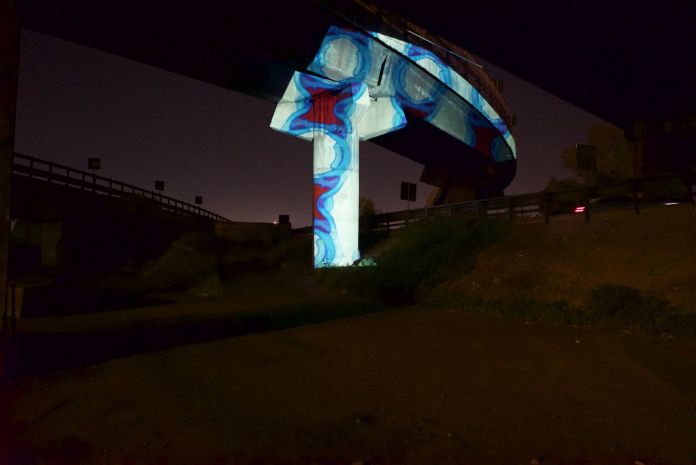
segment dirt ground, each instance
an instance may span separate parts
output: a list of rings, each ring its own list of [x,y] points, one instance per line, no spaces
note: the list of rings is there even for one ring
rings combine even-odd
[[[0,410],[0,464],[13,464],[307,464],[402,463],[411,464],[529,464],[535,461],[546,464],[694,464],[696,455],[696,341],[604,332],[597,329],[542,325],[446,310],[402,308],[283,330],[231,337],[117,358],[111,361],[3,382]]]
[[[20,320],[14,346],[0,344],[0,366],[15,368],[0,374],[0,465],[79,464],[131,465],[254,464],[611,464],[644,465],[696,464],[696,341],[579,327],[540,324],[444,309],[370,307],[373,303],[317,285],[311,276],[284,272],[239,274],[221,298],[162,294],[158,305],[97,313]],[[646,209],[637,217],[630,211],[593,212],[592,222],[585,225],[580,214],[552,218],[550,227],[539,221],[517,222],[509,236],[480,254],[474,272],[447,284],[477,297],[494,298],[509,296],[582,303],[594,286],[607,282],[637,287],[663,298],[685,311],[696,311],[696,245],[696,212],[684,207]],[[373,313],[334,319],[366,311]]]
[[[478,256],[475,270],[460,279],[449,282],[446,286],[471,296],[485,299],[528,298],[544,301],[566,300],[573,304],[582,304],[595,286],[606,283],[635,287],[670,302],[682,311],[696,311],[696,265],[696,209],[688,205],[668,207],[655,207],[643,209],[639,215],[635,215],[632,208],[600,210],[593,210],[590,223],[584,223],[584,214],[553,216],[548,226],[539,220],[515,223],[510,235],[487,249]]]

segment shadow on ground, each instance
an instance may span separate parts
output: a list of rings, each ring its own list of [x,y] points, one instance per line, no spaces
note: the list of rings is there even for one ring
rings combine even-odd
[[[90,314],[118,310],[167,304],[169,300],[152,298],[143,291],[124,289],[112,289],[86,288],[53,284],[54,285],[29,288],[25,293],[22,312],[24,317],[34,317],[55,316],[79,314]]]
[[[359,301],[286,305],[268,308],[262,312],[242,315],[209,315],[190,317],[177,317],[136,324],[121,329],[93,331],[74,331],[54,333],[32,332],[19,332],[12,338],[4,337],[2,352],[5,358],[0,378],[14,379],[66,369],[71,369],[124,357],[163,350],[178,346],[205,342],[242,335],[306,325],[382,310],[387,306],[376,301]]]

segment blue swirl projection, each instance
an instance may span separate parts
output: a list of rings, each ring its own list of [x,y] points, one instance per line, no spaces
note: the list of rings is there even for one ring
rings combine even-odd
[[[436,112],[445,89],[444,87],[433,82],[431,87],[426,91],[417,87],[417,81],[409,78],[414,70],[406,60],[399,60],[395,66],[394,72],[392,76],[396,100],[410,115],[430,121]]]
[[[358,201],[359,197],[358,152],[359,140],[366,140],[405,127],[409,118],[423,119],[498,162],[514,158],[514,141],[506,124],[474,87],[429,50],[377,33],[367,33],[331,26],[308,70],[323,77],[296,72],[276,108],[271,124],[272,128],[314,142],[314,267],[350,265],[359,258],[358,243]]]
[[[405,55],[412,60],[421,66],[427,69],[431,68],[428,64],[428,60],[436,68],[432,74],[447,86],[451,86],[453,81],[451,68],[444,64],[437,55],[430,51],[414,45],[406,43],[406,51]]]
[[[361,82],[340,83],[301,73],[295,73],[284,99],[291,104],[291,112],[277,128],[298,137],[309,136],[315,141],[314,202],[315,267],[351,264],[359,257],[357,249],[357,229],[353,238],[352,224],[341,226],[334,210],[336,203],[348,203],[352,200],[340,195],[346,184],[357,184],[357,139],[354,123],[360,115],[362,107],[366,107],[367,87]],[[353,223],[357,224],[357,215]]]
[[[489,156],[496,162],[501,162],[515,158],[516,150],[514,140],[507,125],[476,88],[463,77],[443,63],[439,57],[430,51],[409,43],[372,31],[370,35],[398,54],[408,59],[411,65],[425,71],[418,79],[426,79],[423,75],[430,75],[430,79],[437,80],[443,85],[448,88],[447,92],[442,93],[441,102],[453,101],[454,93],[485,117],[480,124],[463,124],[460,119],[467,119],[474,113],[465,108],[466,104],[457,103],[460,113],[460,117],[454,117],[448,111],[448,117],[438,121],[436,114],[430,114],[430,122],[444,131],[466,143],[468,138],[462,131],[468,127],[476,131],[486,132],[492,127],[499,133],[503,143],[490,144],[483,148],[483,154]],[[485,139],[491,139],[486,134]],[[479,150],[483,147],[475,147]]]
[[[336,81],[343,81],[347,80],[363,82],[367,80],[368,74],[372,68],[372,55],[370,51],[371,38],[362,34],[356,34],[336,28],[331,28],[314,60],[307,69],[326,76]]]

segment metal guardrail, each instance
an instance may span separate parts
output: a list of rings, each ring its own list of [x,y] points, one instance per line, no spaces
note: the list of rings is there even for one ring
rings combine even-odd
[[[538,216],[543,214],[543,194],[529,194],[524,195],[504,197],[442,205],[417,209],[413,209],[374,215],[371,219],[371,226],[376,229],[389,229],[402,227],[410,222],[426,220],[442,217],[451,217],[455,216],[468,218],[489,217],[502,217],[517,218]]]
[[[368,219],[370,226],[374,229],[389,229],[403,227],[410,222],[455,216],[469,218],[492,217],[506,217],[514,219],[544,216],[545,223],[549,223],[551,214],[569,212],[576,206],[582,206],[586,221],[590,221],[593,200],[598,199],[616,197],[631,198],[636,215],[640,212],[640,205],[648,201],[663,201],[680,199],[693,203],[696,197],[696,179],[685,179],[674,176],[661,176],[648,178],[637,178],[601,186],[593,186],[576,189],[552,192],[543,192],[448,204],[430,207],[377,214]]]
[[[222,222],[231,222],[227,218],[197,206],[148,190],[132,185],[52,162],[21,154],[14,154],[12,166],[12,175],[39,180],[82,191],[114,198],[120,198],[130,200],[145,199],[162,210],[184,215],[194,215]]]

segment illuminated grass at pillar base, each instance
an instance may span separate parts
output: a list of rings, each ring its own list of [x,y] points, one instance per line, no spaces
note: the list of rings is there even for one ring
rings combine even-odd
[[[411,44],[376,33],[369,34],[333,26],[329,30],[308,70],[313,74],[295,72],[273,115],[270,127],[294,136],[313,141],[314,211],[314,267],[353,265],[360,257],[358,246],[359,178],[359,142],[403,128],[407,123],[407,116],[425,120],[497,162],[509,160],[515,157],[514,141],[504,122],[474,87],[431,52]]]

